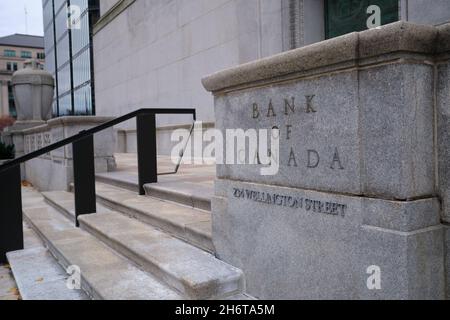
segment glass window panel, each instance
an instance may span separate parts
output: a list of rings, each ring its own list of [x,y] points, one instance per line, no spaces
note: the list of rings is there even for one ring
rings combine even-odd
[[[79,55],[73,62],[73,73],[74,87],[80,86],[81,85],[90,80],[90,53],[89,49],[87,49]]]
[[[91,88],[90,84],[87,85],[82,87],[81,87],[74,91],[74,97],[75,115],[91,115],[92,113],[91,89]]]
[[[55,71],[55,60],[54,51],[50,51],[48,54],[46,59],[45,60],[45,70],[53,74]]]
[[[55,12],[58,12],[63,5],[66,4],[66,0],[54,0],[54,4]]]
[[[67,33],[66,36],[60,40],[57,44],[57,59],[58,65],[57,67],[59,68],[70,60],[69,38]]]
[[[61,116],[68,115],[72,115],[71,94],[68,94],[64,96],[59,98],[59,115]]]
[[[71,5],[75,5],[79,7],[80,7],[80,12],[82,13],[88,9],[88,0],[71,0]]]
[[[54,33],[53,26],[44,31],[44,43],[45,51],[48,52],[53,49],[55,40],[54,37]]]
[[[44,29],[50,28],[49,27],[52,22],[53,18],[53,5],[52,0],[50,0],[45,3],[43,7],[43,19]]]
[[[60,96],[71,90],[71,81],[70,64],[69,64],[65,66],[65,67],[58,71],[58,84],[59,92]]]
[[[58,116],[57,101],[56,99],[53,100],[52,109],[53,113],[53,117],[57,117]]]
[[[32,57],[32,52],[28,51],[21,51],[21,58],[27,59],[31,59]]]
[[[67,27],[68,15],[67,10],[68,9],[64,8],[56,15],[55,19],[56,35],[56,39],[59,40],[66,31],[67,33]]]
[[[7,57],[15,57],[16,55],[16,51],[14,50],[4,50],[4,56]]]
[[[357,31],[362,31],[367,29],[367,20],[369,16],[367,13],[367,8],[371,5],[376,5],[380,7],[381,11],[381,24],[383,25],[394,22],[399,20],[399,11],[398,0],[326,0],[326,12],[325,17],[326,23],[326,39],[331,38]]]
[[[80,22],[80,29],[73,29],[72,32],[72,45],[73,55],[75,55],[83,49],[88,45],[89,45],[89,14],[85,14],[81,17]]]

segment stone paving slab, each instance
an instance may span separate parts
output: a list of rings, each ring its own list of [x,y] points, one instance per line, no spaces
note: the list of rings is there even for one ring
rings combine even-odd
[[[47,249],[43,247],[35,247],[35,248],[18,251],[6,254],[10,263],[23,300],[88,300],[88,296],[81,290],[70,290],[66,284],[69,275],[65,271],[56,261]]]

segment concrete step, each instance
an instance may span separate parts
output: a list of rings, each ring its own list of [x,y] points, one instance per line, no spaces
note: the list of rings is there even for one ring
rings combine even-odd
[[[51,254],[42,241],[26,222],[23,224],[24,236],[24,250],[7,253],[7,258],[22,300],[87,300],[88,297],[83,290],[70,290],[67,286],[67,280],[69,276],[57,261]]]
[[[82,228],[88,231],[125,256],[137,263],[146,271],[151,273],[171,286],[175,288],[185,296],[191,299],[219,299],[243,292],[243,276],[241,271],[219,260],[212,255],[208,253],[134,219],[122,215],[118,213],[83,215],[79,220]]]
[[[198,209],[211,211],[211,199],[213,195],[213,184],[211,179],[203,177],[190,176],[184,180],[179,180],[173,179],[176,175],[172,176],[159,176],[159,183],[151,184],[146,184],[144,187],[147,195],[165,200],[171,201]],[[117,172],[112,172],[96,174],[96,181],[122,188],[135,192],[139,191],[137,172],[125,172],[119,171]]]
[[[81,290],[72,290],[67,287],[67,281],[69,276],[45,247],[37,247],[8,253],[7,258],[19,290],[22,300],[89,300],[88,296]]]
[[[156,198],[145,196],[140,196],[135,192],[112,186],[107,184],[97,183],[96,185],[97,201],[106,207],[125,214],[164,231],[202,249],[209,252],[215,252],[212,240],[211,212],[200,210],[184,206],[168,201],[164,201]],[[70,210],[74,211],[73,199],[73,195],[57,193],[43,194],[48,199],[50,203],[57,203],[51,199],[55,196],[61,200],[65,197],[72,202],[67,204]]]
[[[33,205],[24,205],[23,210],[25,218],[31,226],[44,241],[46,245],[65,270],[68,266],[77,265],[81,271],[82,288],[94,299],[119,300],[172,300],[185,298],[178,292],[152,275],[140,269],[133,263],[110,248],[87,232],[75,227],[74,223],[48,204],[40,194],[36,192],[29,193],[24,198],[34,198]]]
[[[79,218],[82,229],[86,230],[121,254],[132,260],[144,270],[154,275],[190,299],[208,299],[223,298],[241,293],[244,287],[242,271],[217,259],[212,255],[183,241],[169,235],[137,220],[109,210],[104,213],[100,208],[97,214],[86,215]],[[44,194],[48,202],[55,202],[54,206],[65,210],[66,215],[72,214],[73,204],[68,203],[69,193],[53,192],[48,192]],[[123,201],[120,194],[114,194],[118,201]],[[140,197],[147,201],[148,197]]]

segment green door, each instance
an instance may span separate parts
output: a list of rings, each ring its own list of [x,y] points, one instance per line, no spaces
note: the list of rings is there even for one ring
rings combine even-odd
[[[367,22],[371,14],[367,13],[367,9],[372,5],[376,5],[380,8],[381,16],[381,25],[383,25],[394,22],[399,20],[399,0],[325,0],[326,7],[325,11],[326,35],[327,39],[353,32],[367,30]]]

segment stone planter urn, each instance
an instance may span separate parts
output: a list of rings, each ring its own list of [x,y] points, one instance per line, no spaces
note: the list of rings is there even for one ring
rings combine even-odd
[[[24,64],[25,68],[14,73],[12,79],[13,92],[14,94],[18,121],[15,125],[25,122],[35,122],[46,121],[52,118],[52,104],[54,93],[54,80],[51,74],[43,70],[40,63],[36,60],[32,59],[26,61]]]

